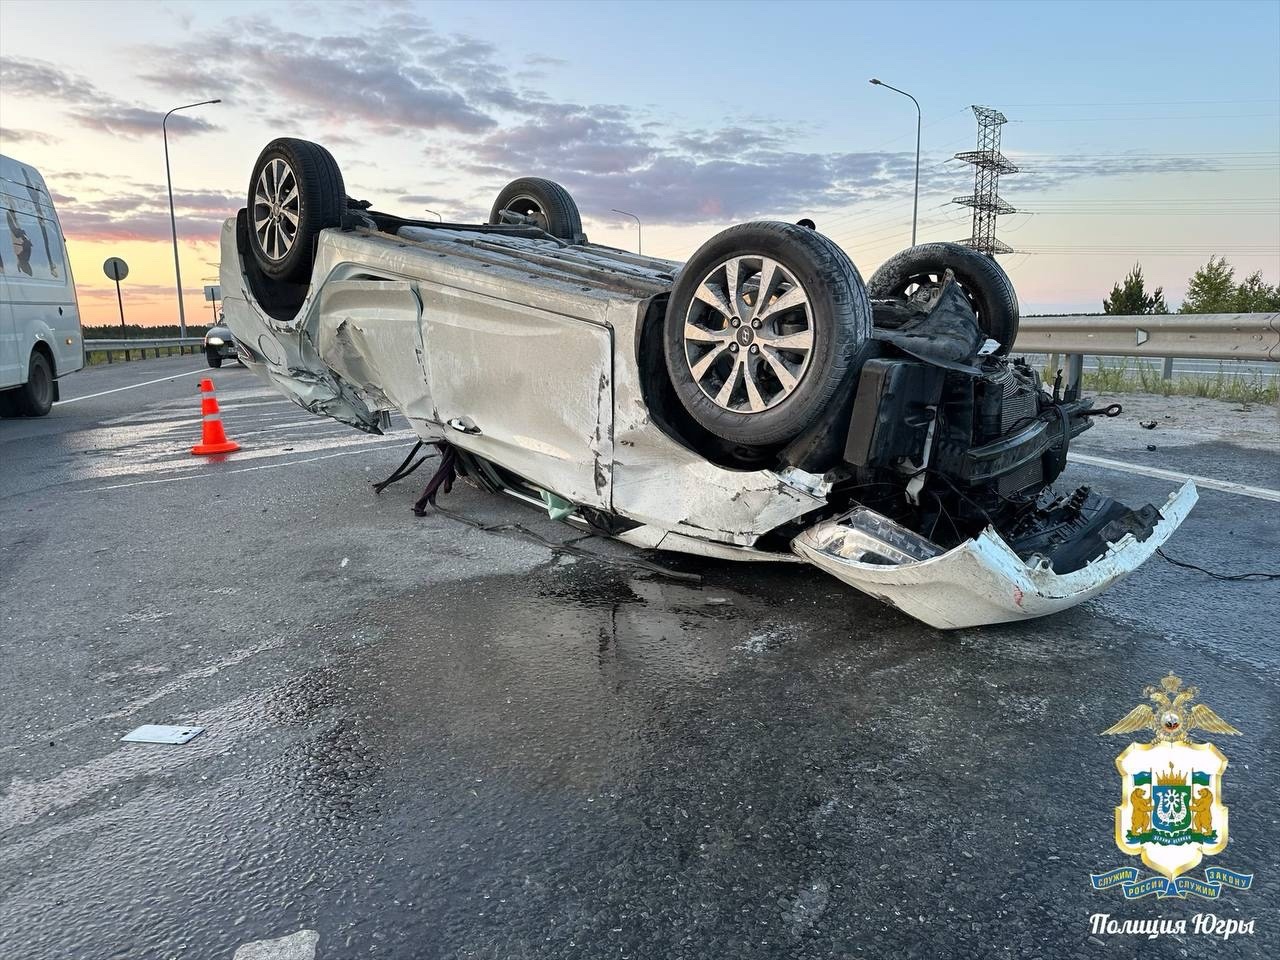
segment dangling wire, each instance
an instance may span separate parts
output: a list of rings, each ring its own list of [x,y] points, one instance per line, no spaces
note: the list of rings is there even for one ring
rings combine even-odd
[[[429,458],[430,454],[425,455],[410,466],[411,461],[424,444],[420,439],[401,464],[384,480],[374,483],[373,487],[376,494],[380,494],[388,486],[404,478],[416,470],[425,460]]]
[[[1177,567],[1194,570],[1220,581],[1252,582],[1280,580],[1280,572],[1254,572],[1234,574],[1224,574],[1209,570],[1192,563],[1175,559],[1164,553],[1162,548],[1157,548],[1156,553],[1164,560]]]

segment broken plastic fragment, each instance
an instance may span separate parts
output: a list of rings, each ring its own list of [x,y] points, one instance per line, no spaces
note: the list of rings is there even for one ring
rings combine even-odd
[[[540,496],[548,510],[549,517],[554,520],[562,520],[571,515],[575,509],[573,504],[545,490],[540,490]]]
[[[185,744],[205,731],[203,727],[194,726],[159,725],[147,724],[139,727],[123,737],[121,741],[162,744]]]

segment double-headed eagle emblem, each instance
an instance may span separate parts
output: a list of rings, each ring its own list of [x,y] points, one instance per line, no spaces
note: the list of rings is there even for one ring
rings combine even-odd
[[[1103,735],[1121,735],[1149,729],[1155,733],[1150,743],[1188,742],[1188,735],[1195,729],[1229,735],[1240,735],[1240,731],[1224,720],[1204,703],[1193,703],[1199,693],[1197,686],[1182,687],[1182,679],[1171,673],[1161,680],[1159,687],[1147,686],[1143,692],[1155,705],[1141,704],[1133,708],[1125,717],[1103,732]]]

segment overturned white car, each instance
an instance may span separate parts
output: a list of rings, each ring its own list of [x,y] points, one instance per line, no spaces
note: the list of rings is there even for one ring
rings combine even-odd
[[[557,515],[638,546],[740,560],[803,560],[937,628],[957,628],[1040,616],[1072,606],[1133,571],[1173,534],[1197,498],[1189,483],[1161,505],[1133,510],[1085,487],[1056,497],[1049,488],[1065,466],[1067,446],[1097,415],[1089,400],[1044,387],[1035,369],[1007,355],[1017,333],[1017,301],[1008,279],[992,259],[955,244],[926,244],[906,250],[880,268],[867,286],[839,246],[809,227],[769,221],[736,225],[712,237],[684,265],[588,243],[570,194],[550,180],[518,179],[501,192],[486,224],[440,224],[381,214],[345,196],[341,173],[328,151],[304,140],[279,139],[266,146],[252,172],[247,207],[223,227],[221,275],[225,314],[246,363],[305,409],[378,433],[397,409],[422,439],[440,443],[456,470],[490,488],[549,505]]]

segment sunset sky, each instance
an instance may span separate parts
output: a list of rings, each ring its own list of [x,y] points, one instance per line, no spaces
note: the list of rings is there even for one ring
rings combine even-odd
[[[1274,284],[1280,272],[1280,2],[1236,3],[487,3],[331,2],[69,3],[6,0],[0,7],[0,151],[41,169],[60,209],[86,324],[116,323],[115,294],[100,265],[115,254],[132,266],[124,285],[128,320],[152,324],[177,321],[159,118],[170,106],[219,96],[224,101],[172,119],[170,143],[188,320],[209,317],[200,289],[217,274],[219,222],[243,205],[251,164],[266,141],[283,134],[318,140],[336,154],[350,193],[392,213],[480,220],[505,181],[526,173],[558,179],[575,195],[592,240],[635,248],[635,224],[609,211],[621,207],[642,217],[645,252],[682,259],[714,231],[742,219],[810,217],[847,249],[864,276],[909,242],[915,115],[910,100],[866,82],[873,75],[915,94],[924,111],[920,239],[967,238],[970,213],[948,201],[972,190],[972,168],[949,157],[976,144],[973,103],[1005,112],[1004,151],[1024,171],[1002,181],[1001,195],[1021,212],[1001,219],[999,237],[1020,252],[1002,257],[1028,313],[1092,311],[1136,259],[1176,308],[1191,272],[1214,254],[1225,255],[1241,276],[1259,269]]]

